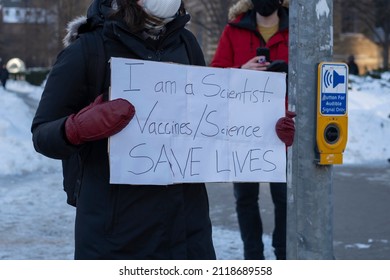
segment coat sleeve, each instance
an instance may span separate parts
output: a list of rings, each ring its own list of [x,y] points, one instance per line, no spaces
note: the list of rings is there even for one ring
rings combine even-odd
[[[79,39],[60,53],[49,75],[38,106],[31,128],[33,143],[36,151],[48,157],[56,159],[66,159],[78,150],[80,147],[74,146],[67,142],[64,129],[65,122],[68,116],[79,111],[88,104],[86,65]]]
[[[231,37],[230,39],[231,32],[231,28],[228,24],[224,29],[221,36],[214,56],[211,62],[210,66],[214,67],[227,68],[239,68],[242,66],[240,65],[234,65],[234,50],[232,44]]]

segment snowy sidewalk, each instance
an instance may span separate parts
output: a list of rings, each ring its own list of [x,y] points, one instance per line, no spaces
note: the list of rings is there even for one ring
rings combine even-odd
[[[0,236],[0,260],[40,260],[73,259],[73,235],[75,208],[66,204],[66,196],[61,184],[62,176],[59,170],[47,173],[41,172],[25,174],[20,176],[0,176],[0,215],[1,219]],[[220,226],[214,226],[213,238],[218,259],[224,259],[233,260],[242,259],[242,245],[238,230],[230,230],[231,224],[226,227]],[[224,207],[213,204],[211,208],[212,219],[217,219]],[[266,256],[270,259],[274,258],[270,245],[270,236],[265,236],[266,248]],[[225,214],[232,218],[232,213]],[[228,188],[222,186],[218,188]]]

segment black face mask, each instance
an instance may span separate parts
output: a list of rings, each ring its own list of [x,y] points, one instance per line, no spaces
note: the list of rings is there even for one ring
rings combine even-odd
[[[281,5],[281,2],[283,1],[277,0],[252,0],[252,2],[256,11],[256,12],[265,17],[267,17],[269,16],[277,10]]]

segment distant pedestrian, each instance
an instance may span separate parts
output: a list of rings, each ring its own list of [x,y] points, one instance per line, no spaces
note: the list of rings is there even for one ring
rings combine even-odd
[[[3,88],[6,89],[6,83],[9,77],[9,72],[6,67],[6,65],[3,65],[0,73],[0,77]]]
[[[355,57],[352,55],[351,54],[348,58],[348,62],[347,62],[349,69],[349,74],[355,75],[359,75],[359,68],[355,61]]]

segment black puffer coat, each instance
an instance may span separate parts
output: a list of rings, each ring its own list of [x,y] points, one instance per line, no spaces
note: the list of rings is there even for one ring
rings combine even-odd
[[[215,254],[212,242],[211,226],[207,193],[204,184],[181,184],[170,186],[109,185],[109,169],[106,139],[100,141],[90,142],[88,152],[84,156],[84,168],[81,189],[77,204],[75,239],[75,259],[215,259]],[[34,147],[38,152],[55,159],[65,159],[81,148],[69,144],[65,139],[64,124],[67,117],[85,107],[89,102],[86,86],[87,68],[80,40],[76,40],[60,54],[50,74],[32,125]],[[190,17],[184,14],[168,24],[166,36],[156,45],[146,43],[139,34],[131,34],[123,22],[108,20],[104,23],[103,32],[107,57],[123,57],[189,64],[189,58],[184,44],[179,36]],[[204,57],[196,41],[192,48],[195,64],[204,65]]]

